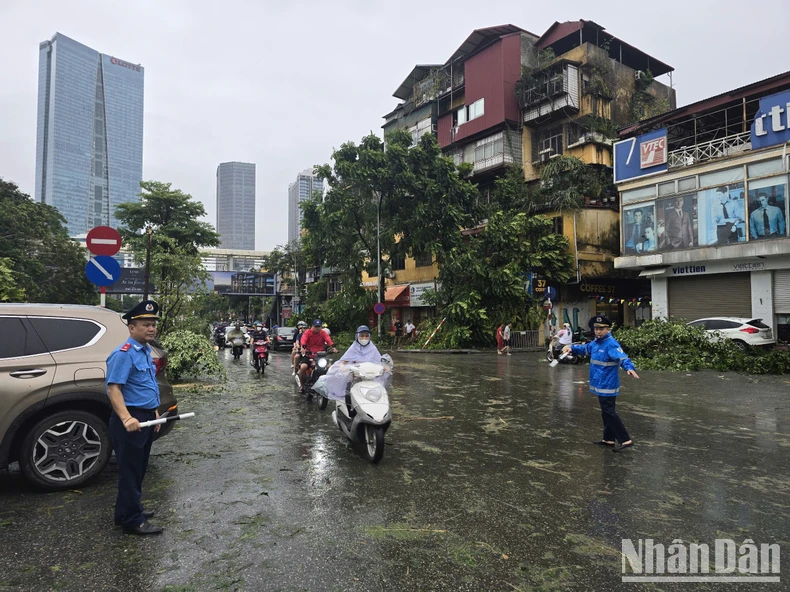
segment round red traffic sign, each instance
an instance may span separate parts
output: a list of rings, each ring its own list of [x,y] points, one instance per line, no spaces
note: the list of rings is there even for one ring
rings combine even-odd
[[[90,230],[86,238],[86,245],[89,251],[95,255],[113,256],[121,249],[121,237],[117,230],[108,226],[98,226]]]
[[[384,314],[386,308],[384,304],[380,302],[379,302],[374,305],[374,312],[378,315]]]

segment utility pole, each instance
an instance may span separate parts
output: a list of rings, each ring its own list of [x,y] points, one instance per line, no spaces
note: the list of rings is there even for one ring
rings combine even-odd
[[[149,296],[150,282],[150,259],[151,253],[152,233],[153,229],[150,225],[146,227],[147,239],[145,268],[144,281],[144,294],[143,299],[147,300]]]
[[[382,195],[380,191],[378,192],[377,211],[377,268],[378,288],[377,292],[378,302],[382,303],[382,284],[383,282],[381,266],[380,230],[381,203]],[[377,317],[378,337],[379,343],[381,343],[382,333],[381,319],[382,315],[378,313]]]

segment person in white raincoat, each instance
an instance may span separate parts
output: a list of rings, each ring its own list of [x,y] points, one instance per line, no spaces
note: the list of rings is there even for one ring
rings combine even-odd
[[[326,375],[319,378],[314,388],[331,400],[343,400],[346,393],[346,387],[352,377],[347,365],[356,363],[369,362],[380,364],[384,362],[388,370],[382,376],[376,379],[386,387],[391,379],[391,361],[383,362],[380,352],[371,341],[370,329],[364,325],[357,328],[355,340],[339,361],[332,365]]]

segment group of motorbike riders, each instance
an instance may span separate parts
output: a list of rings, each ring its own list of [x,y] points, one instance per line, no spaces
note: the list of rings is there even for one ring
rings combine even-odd
[[[297,323],[297,329],[291,354],[291,365],[292,375],[298,374],[300,382],[300,391],[303,395],[305,391],[305,383],[309,367],[314,369],[316,355],[320,352],[328,351],[334,353],[338,351],[334,346],[327,324],[315,319],[310,328],[304,320]],[[381,355],[375,345],[371,343],[371,330],[363,324],[356,331],[354,343],[340,360],[341,364],[353,363],[373,360],[377,361],[381,360]],[[262,323],[258,322],[254,326],[253,331],[249,333],[252,344],[261,339],[271,344],[271,339],[266,328]],[[233,328],[227,332],[225,339],[231,343],[235,338],[246,338],[240,321],[236,321]],[[267,350],[263,358],[263,364],[269,365],[269,355]],[[253,361],[256,354],[253,348]]]

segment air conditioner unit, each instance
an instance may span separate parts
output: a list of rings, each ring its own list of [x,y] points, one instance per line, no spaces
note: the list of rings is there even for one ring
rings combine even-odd
[[[438,130],[438,127],[435,123],[431,125],[431,129],[432,133],[436,134]]]
[[[637,80],[641,79],[644,75],[645,74],[643,71],[639,70],[638,69],[635,73],[635,79]]]
[[[538,153],[541,162],[547,162],[554,154],[554,150],[550,148],[541,151]]]

